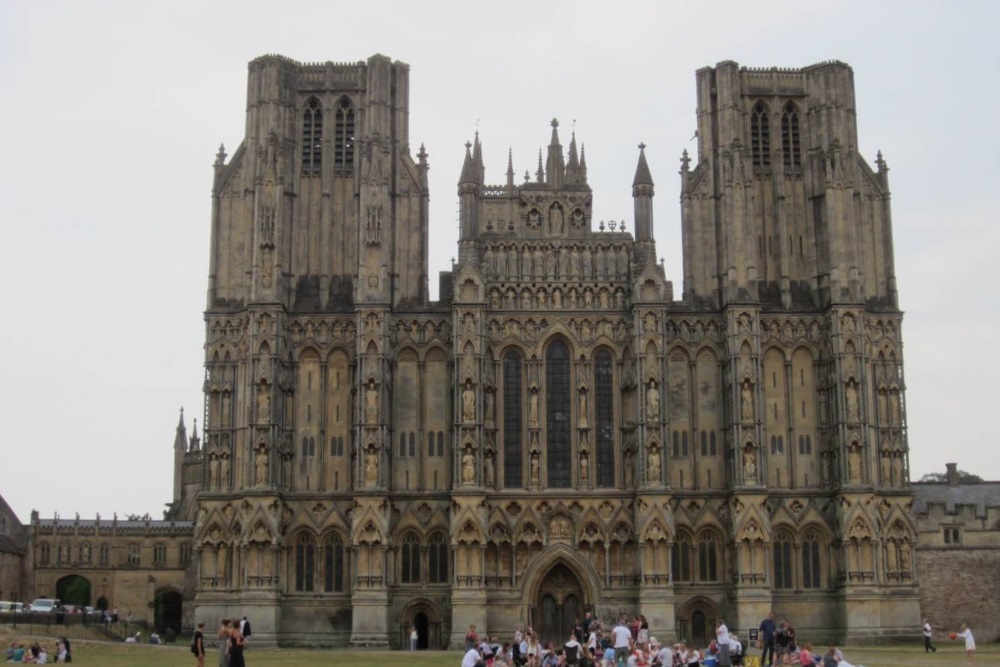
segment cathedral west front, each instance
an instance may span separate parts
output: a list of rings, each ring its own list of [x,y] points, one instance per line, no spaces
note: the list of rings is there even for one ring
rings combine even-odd
[[[683,282],[668,282],[653,238],[654,180],[640,144],[632,182],[634,214],[630,221],[595,221],[584,147],[555,120],[539,128],[547,145],[533,174],[487,183],[479,135],[468,145],[457,185],[460,225],[456,262],[440,279],[440,300],[428,299],[428,154],[409,137],[409,66],[377,54],[363,62],[306,64],[268,55],[250,62],[245,136],[231,156],[220,148],[214,168],[205,350],[205,410],[201,441],[177,446],[173,519],[192,522],[185,604],[206,622],[233,615],[252,617],[255,641],[313,645],[402,646],[415,624],[423,647],[461,645],[468,625],[505,638],[521,623],[534,624],[546,641],[564,639],[576,617],[645,614],[656,636],[686,638],[701,646],[719,618],[745,632],[774,609],[812,639],[860,641],[913,634],[920,623],[915,567],[916,523],[911,516],[901,331],[894,267],[888,169],[880,153],[872,164],[859,155],[853,72],[839,61],[797,69],[752,69],[727,61],[697,71],[697,152],[680,158],[679,191],[683,237]]]

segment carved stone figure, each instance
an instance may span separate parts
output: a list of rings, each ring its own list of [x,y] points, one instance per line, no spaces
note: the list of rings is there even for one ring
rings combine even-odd
[[[494,399],[492,391],[486,391],[485,394],[484,421],[485,428],[492,428],[495,426],[494,417]]]
[[[224,455],[220,458],[219,488],[226,491],[229,487],[230,463],[228,456]]]
[[[537,390],[531,390],[529,398],[529,427],[538,427],[538,412],[539,404],[538,406],[539,399]]]
[[[366,452],[365,459],[364,478],[365,484],[370,486],[376,484],[378,479],[378,464],[377,455],[373,449],[370,449]]]
[[[531,482],[536,485],[539,481],[540,469],[539,456],[537,452],[532,452],[531,457]]]
[[[846,408],[846,416],[847,420],[853,422],[859,420],[859,407],[857,386],[853,382],[848,384],[845,390]]]
[[[647,479],[650,484],[659,484],[661,480],[661,462],[659,448],[655,446],[650,449],[647,458]]]
[[[568,252],[569,256],[569,278],[578,279],[581,277],[581,259],[579,250],[575,247],[570,251]],[[562,253],[567,254],[566,249]]]
[[[370,380],[365,393],[365,421],[369,424],[375,424],[378,420],[378,392],[374,380]]]
[[[462,484],[472,484],[475,480],[475,457],[470,448],[466,448],[462,458]]]
[[[756,483],[756,463],[754,451],[752,447],[748,447],[745,451],[743,458],[744,481],[748,483]]]
[[[582,453],[580,457],[580,481],[585,482],[589,481],[589,457],[586,453]]]
[[[646,403],[647,421],[659,422],[660,414],[660,394],[658,389],[656,380],[651,379],[646,390]]]
[[[635,460],[632,451],[630,450],[626,452],[624,459],[625,487],[628,488],[633,488],[635,480]]]
[[[584,389],[579,392],[578,404],[579,420],[579,428],[588,428],[588,408],[587,393]]]
[[[217,489],[219,481],[219,462],[213,455],[209,460],[209,489]]]
[[[853,483],[861,482],[861,462],[860,447],[855,444],[850,447],[848,455],[849,480]]]
[[[557,235],[562,235],[565,231],[564,218],[562,208],[557,204],[552,206],[550,210],[549,223],[550,223],[549,230],[550,234]]]
[[[273,251],[268,247],[261,248],[261,285],[266,289],[271,287],[273,280]]]
[[[270,422],[270,393],[266,385],[262,385],[258,391],[258,422],[265,423]]]
[[[259,486],[266,483],[268,463],[268,455],[265,448],[262,445],[257,451],[255,457],[255,484]]]
[[[902,452],[896,452],[892,458],[892,466],[893,470],[892,485],[897,486],[902,485],[903,479],[903,457]]]
[[[494,458],[492,454],[487,454],[484,463],[484,482],[486,486],[492,488],[495,484],[495,469]]]
[[[891,452],[887,449],[882,451],[881,462],[881,466],[882,480],[883,484],[890,485],[891,483]]]
[[[743,422],[752,422],[754,418],[753,399],[752,385],[749,381],[745,381],[741,390],[741,417]]]
[[[463,421],[468,423],[475,421],[475,393],[471,381],[467,381],[465,388],[462,395],[463,415]]]

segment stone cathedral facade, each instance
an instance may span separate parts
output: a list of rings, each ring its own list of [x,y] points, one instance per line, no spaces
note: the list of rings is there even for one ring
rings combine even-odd
[[[562,640],[574,619],[591,609],[597,617],[643,613],[658,637],[682,636],[700,643],[721,617],[733,628],[754,628],[772,607],[812,639],[861,640],[913,633],[920,623],[907,454],[901,326],[894,272],[888,169],[880,154],[872,166],[859,155],[852,70],[836,61],[799,69],[749,69],[728,61],[696,72],[698,152],[679,161],[684,280],[678,294],[658,262],[653,233],[653,180],[641,145],[633,178],[634,219],[606,224],[595,219],[584,150],[554,122],[536,173],[517,180],[510,160],[503,183],[487,183],[480,139],[468,145],[458,184],[460,236],[453,270],[441,275],[440,301],[428,300],[428,153],[408,136],[408,66],[379,55],[357,63],[302,64],[274,55],[250,62],[245,139],[230,157],[220,148],[214,170],[206,325],[205,417],[200,448],[176,453],[175,518],[194,520],[193,601],[199,620],[235,614],[252,616],[255,639],[285,643],[399,647],[414,623],[425,646],[459,645],[469,624],[505,637],[520,623],[533,623],[546,639]]]

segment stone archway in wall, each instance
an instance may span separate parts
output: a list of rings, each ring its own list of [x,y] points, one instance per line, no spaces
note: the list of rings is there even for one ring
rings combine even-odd
[[[407,651],[410,647],[410,635],[412,628],[416,627],[418,636],[417,649],[422,650],[430,649],[437,650],[446,648],[447,642],[443,616],[435,603],[423,598],[417,598],[409,602],[403,609],[399,617],[399,646]]]
[[[703,596],[695,596],[680,605],[680,612],[677,618],[678,632],[678,638],[687,644],[701,647],[707,646],[710,641],[715,638],[715,631],[721,612],[719,606],[712,600]]]
[[[85,606],[91,606],[92,592],[91,582],[85,577],[76,574],[72,574],[60,578],[56,583],[56,593],[55,597],[60,600],[62,604],[66,605]]]
[[[534,559],[523,577],[523,590],[526,609],[524,620],[538,631],[541,641],[545,643],[552,641],[559,645],[565,642],[577,618],[582,618],[587,611],[592,611],[601,596],[600,580],[590,563],[581,556],[579,552],[564,544],[549,547]]]
[[[154,599],[154,627],[159,632],[165,632],[168,628],[177,633],[181,631],[183,611],[183,598],[181,593],[176,591],[167,589],[157,592]]]

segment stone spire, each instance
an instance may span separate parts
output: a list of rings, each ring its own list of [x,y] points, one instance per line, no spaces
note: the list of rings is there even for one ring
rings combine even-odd
[[[512,160],[512,150],[513,149],[509,148],[508,153],[508,165],[506,174],[507,178],[507,184],[508,188],[513,188],[514,184],[514,172]]]
[[[581,144],[580,165],[580,171],[583,182],[587,182],[587,168],[585,152],[585,144]]]
[[[188,451],[193,452],[198,452],[200,449],[200,439],[198,435],[197,426],[197,419],[193,419],[193,427],[192,434],[189,440],[189,444]]]
[[[482,150],[478,130],[475,133],[472,152],[472,158],[474,165],[477,183],[481,184],[485,183],[485,171],[482,154]]]
[[[186,433],[186,428],[184,418],[184,410],[181,406],[179,419],[175,434],[174,448],[182,451],[186,451],[188,445]]]
[[[557,188],[561,186],[565,177],[566,170],[565,163],[558,134],[558,127],[559,123],[557,119],[553,118],[551,122],[552,132],[546,160],[546,183],[553,188]]]
[[[636,241],[646,241],[653,240],[653,217],[652,200],[654,193],[654,185],[644,152],[645,144],[639,143],[640,153],[633,182],[633,192]]]
[[[472,184],[477,183],[476,174],[476,170],[471,150],[472,144],[468,142],[465,143],[466,153],[460,178],[459,185]]]
[[[545,182],[545,174],[543,166],[542,153],[541,147],[539,148],[538,159],[538,167],[536,173],[536,179],[539,184]]]
[[[184,418],[184,410],[181,406],[178,424],[175,431],[174,450],[173,500],[176,502],[181,498],[183,486],[183,471],[185,455],[188,450],[188,443]]]

